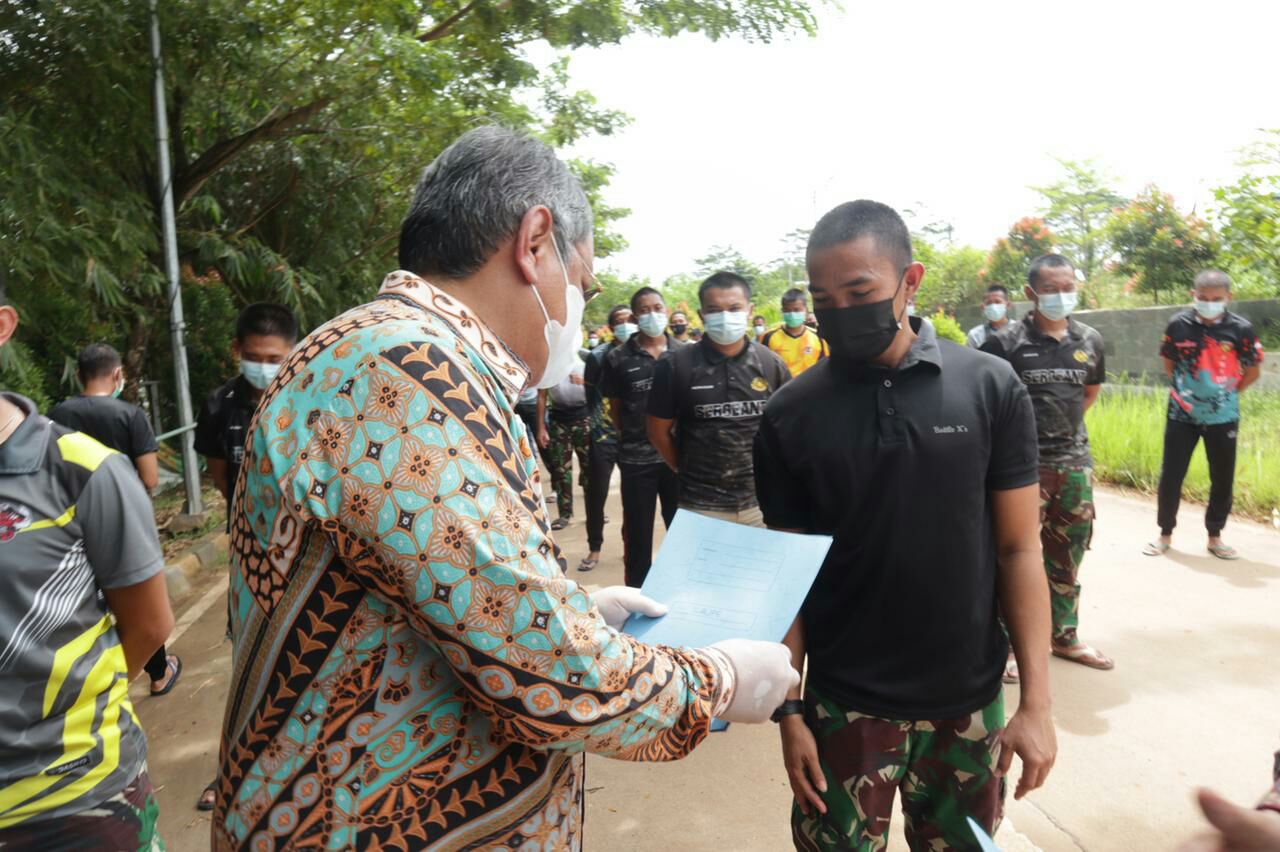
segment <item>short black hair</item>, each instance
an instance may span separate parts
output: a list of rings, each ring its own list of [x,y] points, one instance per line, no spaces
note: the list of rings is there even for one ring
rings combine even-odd
[[[104,376],[122,365],[122,358],[115,349],[106,343],[94,343],[86,346],[79,353],[77,357],[77,370],[82,382],[91,381]]]
[[[617,304],[610,309],[607,318],[607,324],[611,329],[615,324],[615,319],[616,315],[623,311],[628,311],[632,310],[625,304]]]
[[[298,333],[298,323],[290,310],[282,305],[264,302],[252,304],[243,309],[236,322],[235,336],[236,340],[242,342],[249,336],[280,336],[291,344],[297,341]]]
[[[649,295],[656,295],[665,302],[660,291],[650,286],[644,286],[635,291],[631,297],[629,305],[632,312],[636,314],[639,300],[643,297]]]
[[[1230,291],[1232,287],[1232,282],[1230,277],[1226,272],[1216,269],[1206,269],[1199,272],[1195,277],[1193,283],[1193,287],[1197,289],[1204,287],[1223,287]]]
[[[1032,289],[1036,289],[1037,280],[1042,270],[1048,268],[1074,268],[1070,261],[1063,255],[1050,253],[1041,255],[1033,260],[1028,270],[1028,283]]]
[[[752,288],[748,281],[743,277],[735,273],[727,271],[718,271],[704,280],[699,287],[698,292],[699,303],[702,303],[704,295],[708,290],[715,289],[728,290],[726,289],[740,288],[744,293],[749,303],[752,297]]]
[[[998,283],[992,283],[986,287],[984,294],[997,293],[1001,293],[1007,301],[1010,297],[1009,289],[1005,285]]]
[[[804,290],[797,288],[792,288],[784,292],[781,298],[781,304],[797,301],[804,303],[807,307],[807,296]]]
[[[809,255],[832,246],[853,241],[865,236],[871,236],[881,250],[891,254],[896,267],[901,271],[913,262],[913,254],[910,233],[901,216],[892,208],[885,204],[871,200],[861,199],[839,205],[828,212],[818,221],[810,235],[807,250]]]

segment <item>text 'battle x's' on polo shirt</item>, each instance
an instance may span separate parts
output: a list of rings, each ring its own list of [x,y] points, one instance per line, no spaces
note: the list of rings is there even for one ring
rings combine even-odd
[[[719,352],[707,337],[696,345],[684,347],[657,364],[648,403],[649,415],[676,422],[681,506],[692,509],[718,511],[739,511],[757,506],[752,467],[752,444],[768,398],[791,377],[781,358],[760,344],[748,341],[737,355],[730,357]]]
[[[1039,481],[1035,421],[1027,391],[1005,361],[938,339],[931,325],[911,318],[918,337],[899,367],[851,366],[829,357],[790,382],[769,401],[755,444],[755,474],[760,505],[767,526],[834,536],[834,543],[802,608],[811,685],[823,694],[858,712],[892,719],[935,720],[963,716],[989,704],[999,691],[1008,645],[997,620],[997,563],[990,492],[1025,487]]]

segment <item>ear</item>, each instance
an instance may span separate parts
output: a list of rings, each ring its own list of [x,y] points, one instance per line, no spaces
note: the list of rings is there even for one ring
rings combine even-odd
[[[0,345],[7,343],[13,336],[16,332],[18,325],[18,315],[16,309],[8,305],[0,306]]]
[[[925,274],[925,268],[923,264],[919,262],[913,262],[907,268],[904,275],[904,289],[906,296],[908,302],[912,300],[919,288]]]
[[[1029,284],[1024,287],[1024,293],[1029,301],[1036,302],[1039,300],[1036,292]]]
[[[516,265],[527,284],[532,285],[538,281],[538,263],[545,260],[543,253],[555,254],[552,212],[545,206],[539,204],[526,212],[515,235],[513,248]]]
[[[230,349],[233,359],[240,360],[241,356],[240,345],[240,341],[233,338]]]

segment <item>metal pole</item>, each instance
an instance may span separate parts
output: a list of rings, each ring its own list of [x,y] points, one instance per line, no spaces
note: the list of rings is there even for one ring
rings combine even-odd
[[[152,56],[155,70],[154,81],[155,122],[161,202],[161,212],[166,272],[169,290],[171,340],[179,418],[183,427],[194,422],[184,337],[185,327],[179,280],[179,269],[174,206],[171,178],[170,149],[162,60],[160,31],[156,0],[150,0]],[[189,430],[181,434],[182,458],[187,514],[200,514],[203,510],[197,457],[194,448],[194,433]]]

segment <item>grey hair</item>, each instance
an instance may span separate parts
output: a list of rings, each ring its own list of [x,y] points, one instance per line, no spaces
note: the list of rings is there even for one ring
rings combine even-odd
[[[592,231],[593,218],[589,200],[578,179],[545,143],[521,132],[498,126],[483,126],[464,133],[424,169],[400,231],[399,267],[420,275],[459,279],[478,271],[503,241],[516,233],[526,212],[542,204],[552,212],[553,230],[561,251],[586,241]]]
[[[1194,288],[1209,287],[1224,287],[1230,292],[1232,285],[1231,277],[1223,271],[1215,269],[1207,269],[1201,271],[1195,276],[1193,286]]]

